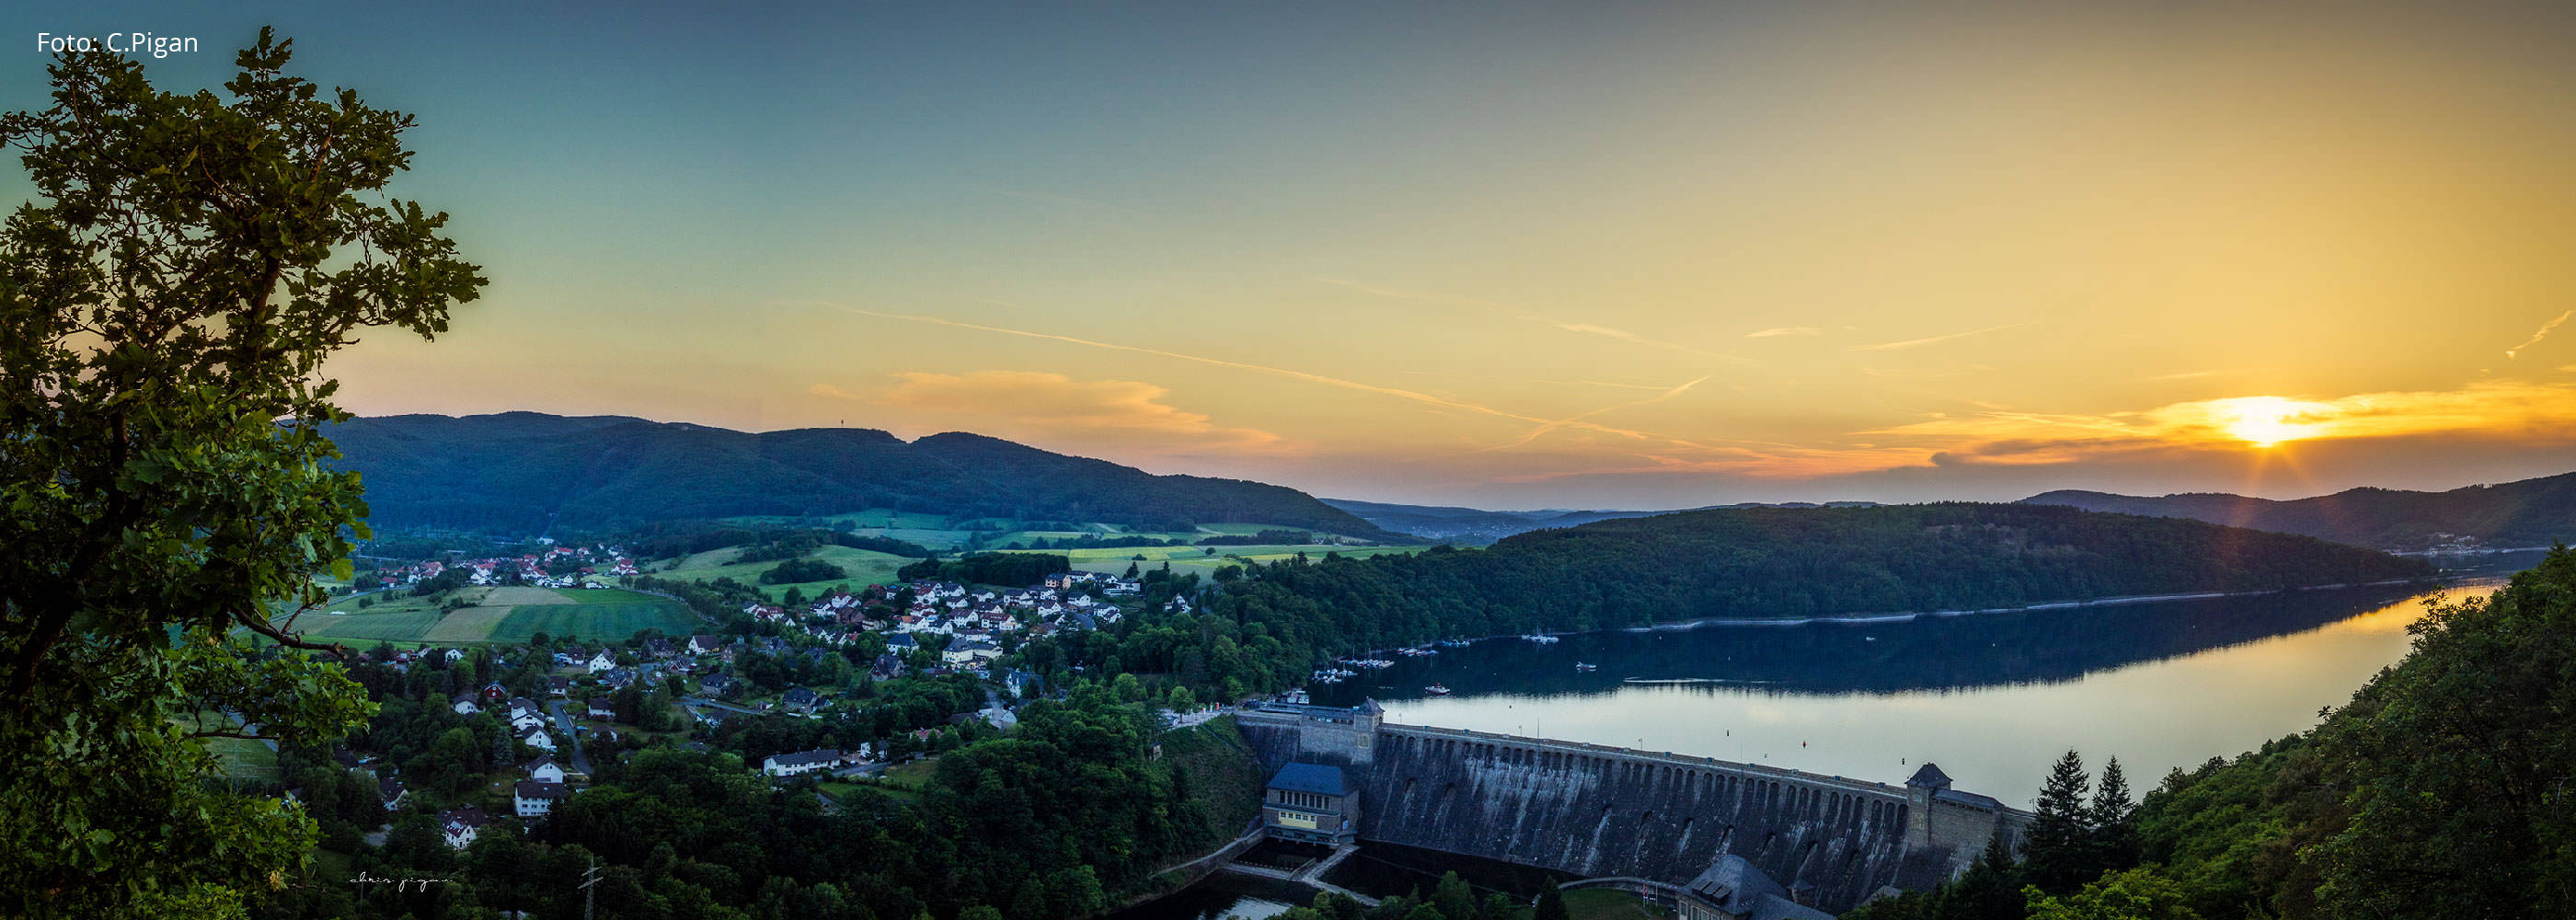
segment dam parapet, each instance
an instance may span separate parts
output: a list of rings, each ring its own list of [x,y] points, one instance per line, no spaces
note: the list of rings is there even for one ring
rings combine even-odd
[[[1360,788],[1359,838],[1495,859],[1588,877],[1630,876],[1678,885],[1686,883],[1726,854],[1740,856],[1814,907],[1843,911],[1887,889],[1925,889],[1964,870],[1998,833],[2015,847],[2031,816],[1989,797],[1951,789],[1948,777],[1928,763],[1904,786],[1677,754],[1443,728],[1388,724],[1373,702],[1360,707],[1268,706],[1242,712],[1237,723],[1269,770],[1291,762],[1327,763],[1347,769]]]

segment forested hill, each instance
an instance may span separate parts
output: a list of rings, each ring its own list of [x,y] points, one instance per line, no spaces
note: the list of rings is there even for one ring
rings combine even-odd
[[[1514,536],[1487,548],[1261,567],[1230,591],[1249,613],[1316,645],[1367,648],[1452,636],[1600,628],[1709,617],[1795,618],[1820,615],[1975,609],[2122,596],[2204,591],[2257,591],[2432,575],[2431,565],[2307,537],[2229,528],[2190,520],[2111,514],[2037,505],[1947,503],[1859,508],[1716,509],[1610,521]],[[1262,606],[1286,616],[1262,616]]]
[[[964,433],[939,434],[907,443],[882,430],[806,429],[754,434],[702,426],[613,416],[571,417],[515,412],[480,416],[415,415],[356,418],[329,432],[344,454],[343,466],[361,472],[372,522],[379,527],[433,526],[530,533],[550,526],[608,526],[677,519],[764,515],[821,515],[879,508],[946,515],[1111,523],[1149,527],[1228,522],[1267,523],[1379,540],[1400,537],[1293,489],[1256,482],[1148,473],[1108,462],[1056,454],[1006,441]]]
[[[2576,472],[2494,485],[2477,485],[2441,492],[2359,488],[2323,496],[2284,501],[2217,493],[2192,493],[2145,497],[2076,490],[2053,491],[2024,499],[2023,503],[2072,506],[2089,510],[2187,518],[2257,529],[2302,534],[2358,545],[2403,550],[2427,549],[2463,536],[2494,546],[2544,546],[2556,541],[2576,540]]]

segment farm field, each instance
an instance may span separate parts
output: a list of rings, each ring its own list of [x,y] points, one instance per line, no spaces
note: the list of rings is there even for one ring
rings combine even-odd
[[[1290,558],[1302,550],[1311,558],[1319,558],[1329,551],[1348,557],[1360,557],[1392,553],[1409,553],[1423,551],[1428,546],[1358,547],[1313,544],[1296,546],[1274,545],[1200,547],[1148,547],[1052,551],[1068,556],[1074,570],[1119,573],[1132,564],[1153,568],[1168,562],[1175,571],[1211,572],[1220,567],[1245,561],[1268,563]],[[1218,551],[1214,557],[1206,554],[1210,547]],[[1147,557],[1141,563],[1133,558],[1139,555]]]
[[[470,606],[442,613],[429,599],[389,594],[367,595],[376,602],[361,608],[357,598],[346,598],[303,615],[294,623],[308,638],[356,643],[391,642],[400,645],[525,642],[536,633],[607,640],[623,639],[644,628],[657,628],[676,635],[697,631],[704,622],[680,603],[623,589],[560,589],[510,586],[462,589],[459,594]]]
[[[830,545],[822,547],[807,557],[838,565],[847,572],[847,578],[799,584],[759,585],[759,575],[781,564],[778,560],[734,565],[729,563],[745,548],[730,547],[697,554],[684,558],[667,572],[656,572],[657,576],[686,580],[713,580],[724,576],[756,588],[773,601],[783,596],[789,588],[796,588],[809,597],[846,582],[855,589],[870,584],[885,584],[895,580],[897,570],[914,560],[886,553]]]
[[[814,524],[833,526],[845,521],[856,528],[855,533],[907,541],[938,552],[958,550],[978,533],[1001,533],[984,544],[995,547],[1037,539],[1061,539],[1089,534],[1108,536],[1141,536],[1188,541],[1212,535],[1248,535],[1275,529],[1308,530],[1312,528],[1256,523],[1208,523],[1189,531],[1157,531],[1101,522],[1078,522],[1075,529],[1028,529],[1037,522],[1008,519],[966,519],[927,514],[897,512],[890,509],[873,509],[866,511],[812,518],[746,517],[728,519],[737,523],[785,525]]]

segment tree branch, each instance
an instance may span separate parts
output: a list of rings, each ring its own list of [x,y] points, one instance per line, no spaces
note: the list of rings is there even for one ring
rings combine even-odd
[[[237,610],[232,616],[238,623],[285,646],[304,650],[328,652],[339,657],[347,657],[349,653],[346,647],[338,643],[315,643],[299,636],[281,631],[260,618]]]

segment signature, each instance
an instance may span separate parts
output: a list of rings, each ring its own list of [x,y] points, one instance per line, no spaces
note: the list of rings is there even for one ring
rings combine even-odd
[[[362,870],[359,875],[348,880],[352,883],[362,885],[370,883],[383,884],[387,883],[396,884],[398,892],[425,891],[432,884],[452,882],[454,879],[413,877],[395,878],[375,877]]]

